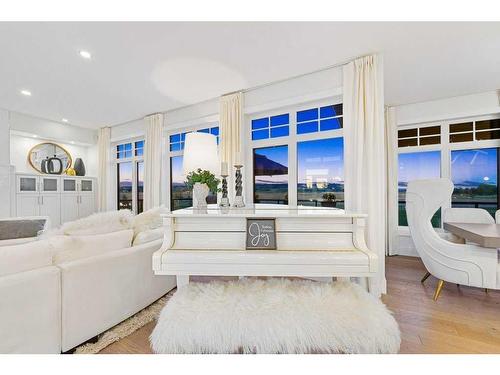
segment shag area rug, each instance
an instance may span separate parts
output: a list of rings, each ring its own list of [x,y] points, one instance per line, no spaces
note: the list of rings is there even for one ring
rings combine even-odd
[[[322,283],[305,280],[273,279],[245,279],[232,282],[191,283],[177,291],[163,309],[150,339],[154,353],[397,353],[400,346],[400,332],[397,323],[390,312],[380,300],[370,295],[359,286],[348,282]]]
[[[157,319],[167,302],[175,292],[175,289],[174,289],[158,300],[129,318],[99,335],[97,342],[84,344],[76,348],[73,354],[96,354],[111,344],[123,338],[128,336],[150,322]]]

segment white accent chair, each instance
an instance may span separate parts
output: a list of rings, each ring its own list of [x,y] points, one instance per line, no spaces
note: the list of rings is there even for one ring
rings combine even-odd
[[[500,289],[500,268],[497,251],[470,244],[458,244],[449,242],[439,236],[431,225],[431,218],[439,208],[449,202],[454,187],[450,180],[442,178],[440,179],[418,180],[408,182],[406,197],[406,207],[409,229],[417,251],[429,273],[439,279],[438,285],[434,295],[434,301],[438,298],[445,281],[462,285],[491,289]],[[422,282],[429,276],[425,275]]]

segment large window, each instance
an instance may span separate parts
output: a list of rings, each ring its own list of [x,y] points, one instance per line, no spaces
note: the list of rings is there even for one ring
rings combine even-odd
[[[452,197],[452,207],[469,207],[482,208],[487,210],[494,216],[498,206],[498,148],[486,148],[483,149],[455,150],[451,152],[451,175],[454,185],[454,189]]]
[[[430,151],[426,152],[403,153],[399,154],[398,161],[398,219],[399,226],[408,226],[405,204],[406,204],[406,190],[408,182],[413,180],[431,178],[439,178],[441,174],[441,151]],[[434,227],[440,227],[441,223],[441,212],[439,209],[434,215],[431,221]]]
[[[144,150],[144,140],[133,140],[126,143],[118,144],[114,146],[115,154],[115,159],[117,182],[117,209],[129,209],[136,213],[141,213],[143,210],[144,168],[143,156]]]
[[[143,212],[143,204],[144,182],[144,163],[145,162],[141,161],[136,163],[137,170],[136,177],[136,187],[137,185],[136,193],[137,209],[137,213],[139,213]]]
[[[472,207],[486,209],[493,217],[498,208],[500,192],[498,187],[500,134],[500,119],[490,116],[485,116],[480,118],[451,121],[438,124],[424,124],[416,126],[408,126],[398,129],[399,163],[398,179],[399,201],[399,226],[407,226],[405,203],[406,184],[411,180],[429,178],[441,177],[449,178],[454,183],[454,189],[450,203],[445,203],[444,207],[467,207]],[[441,225],[440,210],[432,219],[433,226],[437,227]]]
[[[298,176],[297,192],[298,196],[298,204],[302,205],[335,207],[344,208],[344,177],[343,138],[338,138],[332,138],[308,141],[298,142],[297,146]]]
[[[254,149],[253,154],[254,188],[254,203],[288,204],[288,145]]]
[[[280,110],[273,113],[257,115],[249,119],[249,137],[252,143],[253,183],[253,203],[285,204],[344,208],[344,204],[343,111],[342,104],[331,104],[327,102],[315,105],[301,106]]]
[[[133,185],[132,170],[133,166],[132,162],[122,162],[117,164],[117,184],[118,188],[117,197],[118,198],[117,205],[117,209],[127,209],[132,210],[133,206],[133,191],[132,193]]]
[[[192,205],[192,191],[188,189],[185,183],[185,177],[183,173],[183,154],[185,138],[186,134],[192,131],[207,133],[214,135],[217,139],[217,145],[219,142],[219,128],[216,123],[198,129],[194,129],[169,135],[168,138],[169,146],[168,159],[170,163],[170,177],[169,181],[170,187],[170,208],[172,211],[193,206]],[[207,201],[210,204],[217,203],[217,195],[210,192]]]

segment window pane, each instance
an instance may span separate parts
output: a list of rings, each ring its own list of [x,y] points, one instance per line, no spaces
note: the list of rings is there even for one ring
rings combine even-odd
[[[289,114],[281,114],[283,115],[274,116],[270,118],[270,121],[271,127],[277,126],[284,125],[289,123]]]
[[[206,129],[202,129],[198,130],[198,132],[203,133],[210,133],[210,129],[208,128],[204,128]]]
[[[400,153],[398,157],[398,175],[399,215],[398,219],[400,226],[408,226],[405,206],[406,190],[408,182],[414,180],[430,178],[439,178],[441,174],[440,171],[441,167],[440,156],[441,158],[440,151],[433,151],[429,152]],[[439,209],[434,215],[431,221],[434,227],[440,227],[441,216]]]
[[[288,204],[288,146],[280,146],[261,148],[253,150],[254,193],[254,203],[284,204]]]
[[[171,177],[170,181],[171,185],[171,211],[192,206],[192,193],[190,189],[186,186],[182,166],[183,160],[183,156],[176,156],[170,158],[171,164]]]
[[[338,129],[342,128],[341,121],[342,123],[342,118],[334,118],[330,119],[320,120],[320,130],[323,131]]]
[[[183,156],[170,157],[171,173],[170,183],[171,191],[171,211],[176,210],[193,206],[192,205],[192,191],[185,185],[185,177],[183,174]],[[212,204],[217,203],[217,195],[211,192],[210,192],[207,198],[207,203]]]
[[[132,149],[132,143],[128,143],[124,145],[125,147],[124,149],[127,151],[131,151]]]
[[[301,122],[313,120],[318,119],[318,108],[312,108],[314,109],[310,109],[302,111],[298,111],[297,114],[297,122]]]
[[[289,127],[287,126],[282,126],[280,127],[272,128],[270,129],[271,137],[272,138],[280,137],[289,135]]]
[[[252,120],[252,129],[260,129],[269,127],[269,118],[260,118],[262,119],[258,119]]]
[[[398,147],[405,147],[416,146],[418,145],[418,141],[417,138],[408,138],[406,139],[402,139],[398,140]]]
[[[431,136],[429,137],[421,137],[420,140],[420,145],[425,145],[440,144],[440,136]]]
[[[474,140],[473,139],[473,134],[472,132],[470,133],[454,134],[450,134],[449,138],[451,143],[465,142]]]
[[[496,119],[492,120],[476,121],[476,130],[496,129],[499,128],[500,128],[500,119]]]
[[[307,133],[316,132],[318,131],[318,121],[312,121],[314,122],[309,122],[297,124],[297,134],[303,134]]]
[[[452,197],[452,207],[470,207],[483,208],[487,210],[494,216],[498,206],[497,194],[498,190],[497,174],[498,166],[497,158],[498,148],[491,148],[487,149],[463,150],[451,151],[451,176],[455,187]]]
[[[181,137],[180,134],[173,134],[175,135],[170,135],[170,143],[180,142],[181,139],[179,138]]]
[[[214,127],[210,129],[210,133],[217,136],[219,135],[219,127]]]
[[[335,207],[344,208],[344,178],[343,137],[328,139],[298,142],[297,147],[298,182],[297,187],[299,205],[316,206]]]
[[[439,135],[441,130],[440,126],[433,126],[431,127],[423,127],[419,129],[419,134],[420,136],[433,135]]]
[[[117,163],[117,170],[118,202],[118,209],[127,209],[132,210],[132,162],[126,162],[122,163]]]
[[[181,149],[181,144],[179,143],[175,143],[170,145],[170,151],[180,151]]]
[[[256,140],[265,139],[269,138],[269,130],[267,129],[263,130],[252,131],[252,140]]]
[[[465,132],[469,131],[472,132],[473,130],[473,123],[471,122],[467,122],[469,123],[464,123],[450,124],[449,131],[450,133],[461,132]]]
[[[139,142],[135,142],[135,155],[138,156],[143,156],[144,145],[144,141],[137,141]]]
[[[137,214],[143,212],[143,204],[144,172],[144,162],[138,162],[137,165],[137,182],[136,180],[137,188]]]
[[[500,137],[500,130],[491,130],[489,131],[480,131],[476,132],[476,140],[482,140],[495,139],[499,139]]]
[[[418,128],[413,128],[412,129],[400,130],[398,132],[398,138],[404,138],[413,137],[417,137]]]

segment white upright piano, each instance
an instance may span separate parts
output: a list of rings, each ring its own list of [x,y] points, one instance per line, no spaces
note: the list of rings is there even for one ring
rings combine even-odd
[[[319,278],[324,279],[356,277],[372,293],[379,293],[376,283],[378,270],[376,254],[368,249],[365,243],[364,232],[366,215],[346,212],[340,209],[321,207],[292,207],[281,205],[269,205],[257,204],[242,208],[221,208],[215,205],[209,205],[207,209],[202,211],[191,208],[182,209],[163,215],[163,220],[165,233],[162,248],[153,254],[153,268],[156,275],[176,275],[178,288],[189,283],[189,276],[261,276]],[[274,219],[275,249],[248,250],[248,223],[260,219]]]

